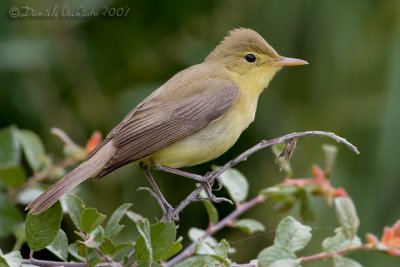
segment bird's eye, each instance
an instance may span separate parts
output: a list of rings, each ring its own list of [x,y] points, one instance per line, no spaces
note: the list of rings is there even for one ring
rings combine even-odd
[[[252,63],[256,61],[256,56],[253,54],[246,54],[244,58],[245,58],[246,61]]]

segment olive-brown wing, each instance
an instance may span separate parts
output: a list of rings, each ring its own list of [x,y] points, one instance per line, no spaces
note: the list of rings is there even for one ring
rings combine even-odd
[[[149,99],[125,120],[113,130],[107,138],[112,142],[117,149],[115,154],[106,164],[103,169],[97,176],[99,178],[116,169],[124,165],[138,160],[154,153],[202,129],[211,123],[222,117],[237,100],[239,93],[239,89],[237,85],[233,83],[219,80],[214,82],[214,87],[203,90],[197,90],[198,93],[182,99],[171,101],[161,101],[156,105]]]

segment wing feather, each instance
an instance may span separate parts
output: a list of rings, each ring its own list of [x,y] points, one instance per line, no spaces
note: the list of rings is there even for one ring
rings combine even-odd
[[[115,154],[105,165],[103,169],[97,176],[99,178],[116,169],[124,165],[138,160],[152,154],[173,143],[200,130],[221,117],[235,102],[239,94],[239,87],[234,83],[222,79],[216,80],[206,88],[202,90],[197,90],[197,94],[191,96],[185,97],[179,101],[173,101],[173,98],[168,101],[159,97],[153,101],[151,98],[138,108],[129,114],[120,125],[119,125],[111,132],[107,138],[111,140],[117,149]],[[158,100],[163,104],[157,105]]]

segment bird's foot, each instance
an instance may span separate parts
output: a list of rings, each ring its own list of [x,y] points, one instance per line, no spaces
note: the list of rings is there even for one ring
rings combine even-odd
[[[168,222],[180,221],[179,220],[179,216],[178,214],[174,214],[174,208],[167,202],[162,202],[163,208],[162,207],[163,212],[163,216],[162,220]]]
[[[212,179],[212,183],[211,186],[213,186],[215,182],[216,180],[218,184],[218,187],[215,189],[213,190],[218,191],[220,191],[222,189],[223,185],[220,175],[216,175],[216,171],[211,171],[213,172],[209,172],[204,175],[204,179],[208,181],[211,179]]]
[[[232,204],[234,203],[229,199],[222,197],[217,197],[211,192],[213,191],[212,187],[216,179],[217,183],[218,181],[218,186],[217,191],[221,190],[223,186],[222,182],[219,176],[215,176],[215,172],[210,172],[205,175],[200,183],[204,186],[204,188],[209,200],[215,203],[228,202]]]

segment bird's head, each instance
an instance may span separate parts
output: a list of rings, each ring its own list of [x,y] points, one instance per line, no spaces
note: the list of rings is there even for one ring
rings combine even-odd
[[[265,86],[278,70],[285,66],[296,66],[308,64],[305,60],[284,57],[280,55],[265,41],[263,37],[253,30],[244,28],[239,28],[231,31],[207,57],[204,62],[208,62],[221,64],[231,71],[245,78],[250,79],[265,80]]]

